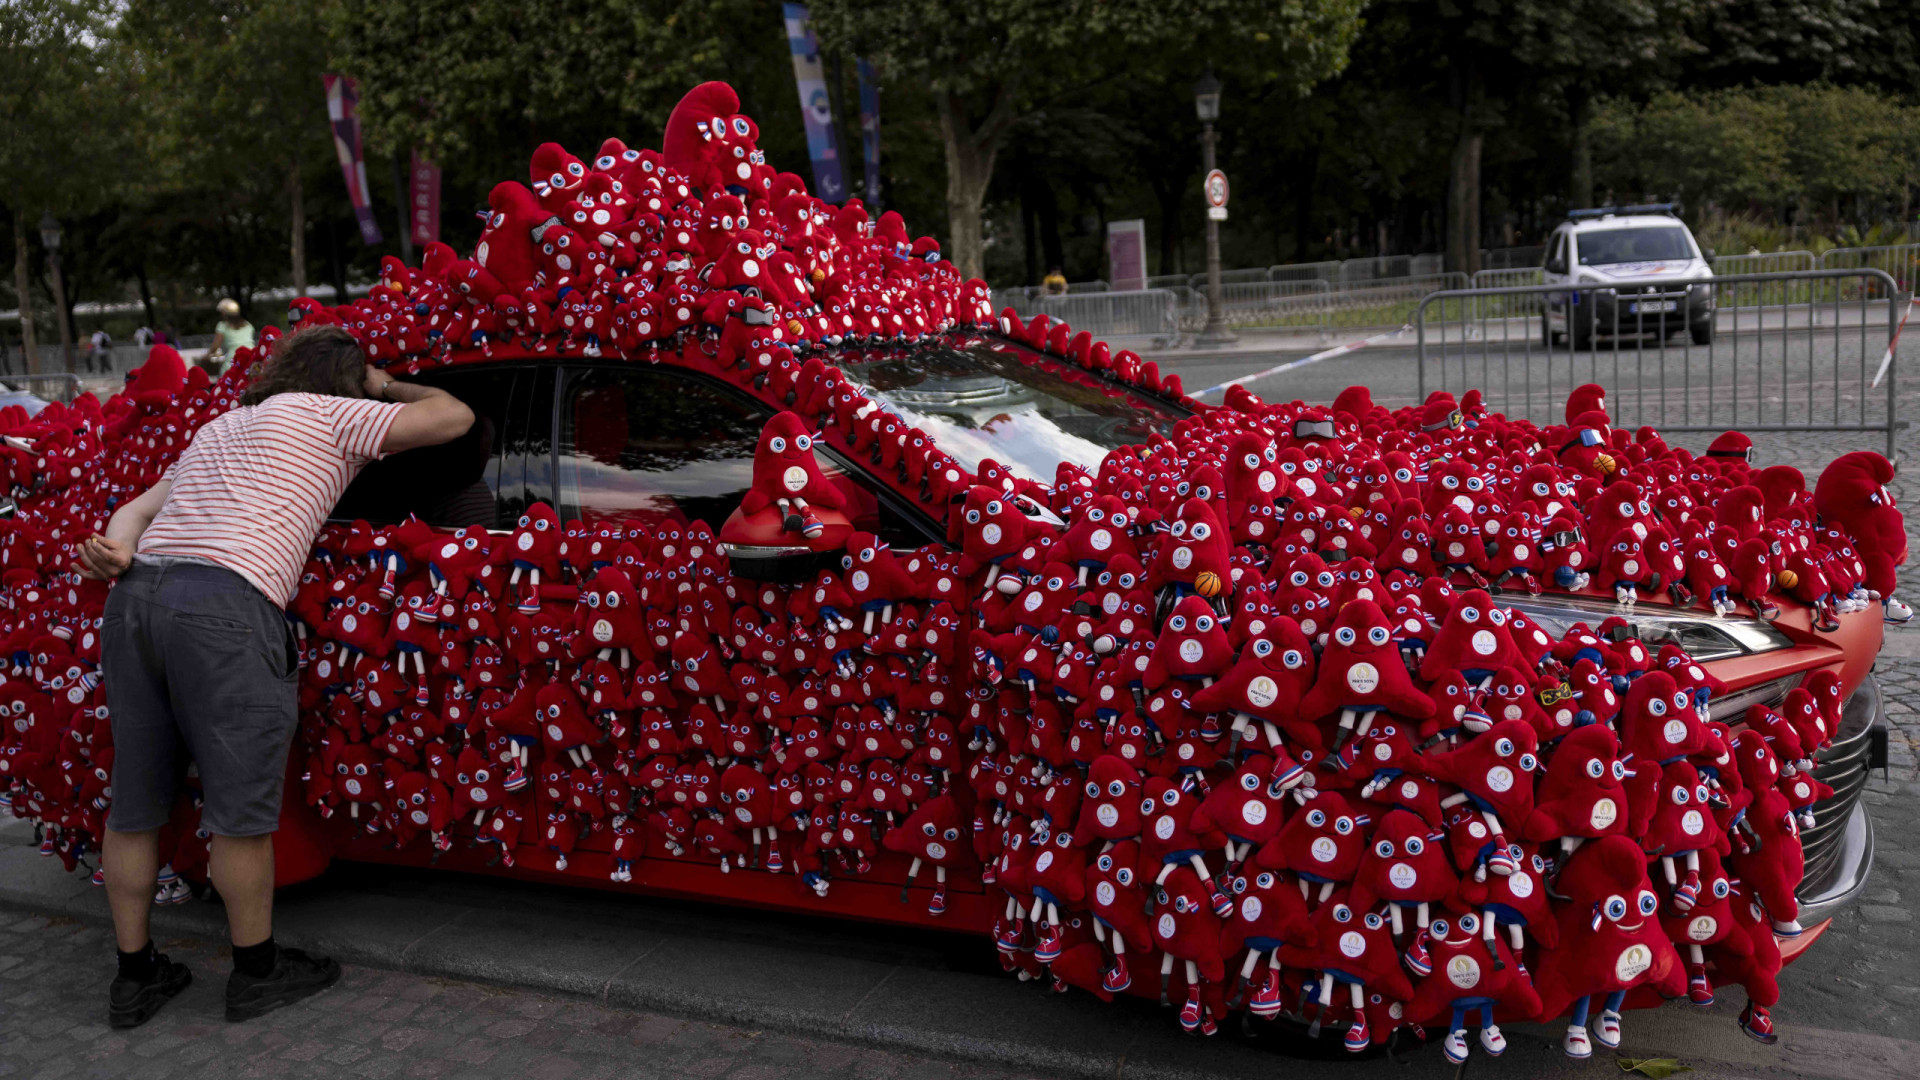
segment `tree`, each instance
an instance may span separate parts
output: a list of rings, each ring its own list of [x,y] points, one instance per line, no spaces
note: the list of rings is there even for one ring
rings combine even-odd
[[[1339,71],[1359,26],[1363,0],[1191,0],[1175,6],[1143,0],[1061,0],[1047,6],[998,0],[902,0],[882,5],[852,0],[818,0],[810,6],[822,47],[875,60],[888,84],[890,98],[919,93],[931,98],[945,155],[950,256],[964,274],[978,276],[983,268],[982,205],[999,155],[1015,126],[1047,105],[1072,102],[1080,95],[1118,78],[1131,78],[1183,97],[1205,58],[1244,64],[1301,90]]]
[[[329,46],[319,0],[130,0],[117,30],[118,43],[133,55],[149,116],[147,155],[153,169],[153,185],[172,199],[207,192],[209,230],[217,235],[223,267],[235,266],[228,256],[240,249],[239,235],[252,232],[252,220],[279,217],[284,205],[287,261],[293,287],[303,295],[307,289],[306,190],[311,174],[332,163],[321,75],[327,68]],[[255,282],[231,278],[221,283],[239,299]]]
[[[0,196],[11,208],[14,260],[13,272],[29,364],[37,363],[36,328],[32,311],[27,232],[42,210],[63,211],[84,202],[89,192],[72,178],[82,175],[93,147],[88,133],[98,131],[92,109],[101,102],[89,89],[97,83],[98,63],[94,45],[103,29],[105,5],[94,0],[8,0],[0,5]],[[64,336],[69,312],[56,312]]]

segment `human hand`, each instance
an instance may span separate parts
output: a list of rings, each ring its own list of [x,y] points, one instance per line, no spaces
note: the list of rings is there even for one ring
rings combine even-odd
[[[367,365],[363,379],[363,390],[367,397],[375,399],[383,399],[384,393],[387,386],[395,381],[394,377],[371,365]]]
[[[122,575],[131,565],[133,552],[127,545],[95,534],[82,543],[78,550],[78,560],[73,565],[73,569],[84,577],[99,581],[107,581]]]

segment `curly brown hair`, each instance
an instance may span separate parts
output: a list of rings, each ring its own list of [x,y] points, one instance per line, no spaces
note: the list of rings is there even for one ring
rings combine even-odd
[[[357,342],[344,328],[334,325],[323,325],[301,330],[279,340],[272,356],[259,367],[250,385],[240,398],[240,405],[256,405],[279,393],[302,392],[357,398],[364,397],[366,358]]]

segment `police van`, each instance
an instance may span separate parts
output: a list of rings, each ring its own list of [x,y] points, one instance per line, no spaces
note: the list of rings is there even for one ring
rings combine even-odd
[[[1543,284],[1590,286],[1546,295],[1542,316],[1542,335],[1548,347],[1565,338],[1575,348],[1588,348],[1596,338],[1661,338],[1687,331],[1695,344],[1710,344],[1714,336],[1712,251],[1701,249],[1673,203],[1573,210],[1547,240]]]

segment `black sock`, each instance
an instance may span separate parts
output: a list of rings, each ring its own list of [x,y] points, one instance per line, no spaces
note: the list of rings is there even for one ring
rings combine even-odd
[[[270,936],[262,942],[249,946],[234,946],[232,952],[235,971],[254,978],[263,978],[271,974],[274,968],[278,953],[277,946],[273,938]]]
[[[132,952],[117,951],[119,976],[141,982],[150,980],[155,972],[157,954],[150,939],[146,945]]]

